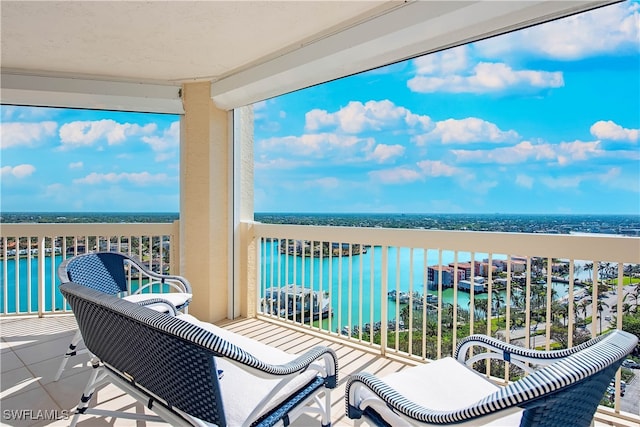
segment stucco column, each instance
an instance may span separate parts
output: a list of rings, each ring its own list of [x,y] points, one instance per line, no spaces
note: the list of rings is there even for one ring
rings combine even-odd
[[[251,224],[254,218],[254,114],[252,105],[235,109],[234,116],[235,166],[236,234],[237,250],[235,267],[236,275],[237,303],[235,308],[242,317],[252,317],[256,316],[257,285],[256,281],[257,275],[256,243]]]
[[[214,322],[227,318],[230,273],[231,223],[229,218],[231,193],[229,182],[231,145],[229,139],[229,112],[216,108],[211,98],[209,81],[183,84],[182,93],[185,113],[181,120],[180,161],[180,273],[189,280],[193,288],[193,300],[189,307],[189,313],[204,321]]]

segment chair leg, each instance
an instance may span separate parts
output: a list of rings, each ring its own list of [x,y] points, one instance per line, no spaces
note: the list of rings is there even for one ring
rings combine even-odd
[[[62,360],[56,375],[53,381],[58,381],[62,374],[70,357],[74,356],[79,353],[76,350],[77,346],[82,339],[79,329],[74,336]]]
[[[324,412],[323,410],[322,417],[322,427],[330,427],[331,425],[331,394],[329,389],[325,389],[324,394],[325,392]]]
[[[89,403],[96,388],[99,385],[104,381],[107,376],[103,371],[104,368],[100,369],[99,364],[95,364],[93,370],[82,395],[70,424],[70,427],[75,427],[78,421],[79,416],[85,413],[88,408]],[[91,363],[93,363],[95,358],[93,358]]]

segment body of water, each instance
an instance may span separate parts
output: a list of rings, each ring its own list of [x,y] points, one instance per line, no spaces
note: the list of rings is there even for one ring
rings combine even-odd
[[[265,288],[285,286],[291,284],[316,291],[329,293],[331,297],[332,321],[331,330],[347,325],[396,319],[402,307],[381,294],[382,282],[382,247],[367,248],[367,253],[351,257],[313,258],[280,254],[276,243],[267,243],[263,248],[263,268],[261,272]],[[17,261],[9,258],[6,263],[0,261],[0,311],[10,313],[29,311],[36,312],[38,305],[38,259],[32,259],[30,270],[26,257]],[[428,290],[426,286],[426,267],[438,264],[438,252],[416,249],[412,252],[406,248],[389,248],[387,256],[388,264],[387,273],[388,291],[416,292],[420,294],[437,292]],[[46,311],[59,310],[64,307],[64,300],[57,288],[59,283],[56,274],[57,268],[63,257],[59,255],[52,259],[49,255],[45,259],[45,284],[43,290]],[[447,288],[442,295],[442,303],[453,303],[455,297],[459,306],[465,309],[469,306],[470,293]],[[565,296],[569,290],[567,284],[553,283],[558,298]],[[443,252],[442,264],[448,264],[454,261],[454,252]],[[458,253],[458,262],[470,261],[470,254]],[[383,296],[388,305],[386,317],[381,319]],[[486,254],[475,253],[475,259],[478,263],[487,258]],[[474,298],[487,299],[487,294],[476,294]],[[27,287],[30,276],[31,286]],[[16,288],[16,276],[19,284]]]
[[[381,321],[387,321],[398,317],[401,309],[396,303],[382,294],[382,247],[369,247],[366,253],[350,257],[328,257],[316,258],[280,254],[277,243],[268,242],[263,246],[262,257],[263,262],[262,279],[265,288],[285,286],[291,284],[315,291],[329,293],[333,315],[331,321],[331,330],[341,329],[343,326]],[[387,256],[388,263],[387,274],[388,291],[417,292],[421,294],[437,292],[427,288],[426,266],[439,265],[439,251],[418,249],[411,250],[407,248],[389,248]],[[471,294],[456,289],[448,289],[443,292],[442,303],[453,303],[455,297],[459,307],[468,309]],[[568,295],[568,285],[563,283],[552,283],[558,299]],[[454,251],[442,252],[442,264],[446,265],[454,261]],[[471,254],[458,252],[458,263],[471,261]],[[386,317],[381,319],[383,297],[388,303]],[[487,258],[487,254],[475,253],[475,262],[481,262]],[[486,299],[488,294],[474,294],[476,299]],[[500,293],[506,303],[506,292]],[[505,257],[494,256],[494,259],[507,259]]]
[[[0,296],[0,312],[15,313],[16,311],[23,312],[29,311],[38,312],[38,259],[33,257],[29,267],[28,258],[22,258],[16,263],[15,259],[11,258],[5,262],[0,259]],[[45,282],[43,286],[45,310],[61,310],[64,305],[64,299],[57,288],[58,281],[56,275],[57,267],[62,261],[62,255],[56,255],[52,263],[52,257],[45,256]],[[31,282],[28,286],[29,277]]]

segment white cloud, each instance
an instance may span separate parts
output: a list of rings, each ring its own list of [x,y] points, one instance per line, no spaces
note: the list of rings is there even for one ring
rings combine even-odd
[[[416,136],[413,140],[419,145],[423,145],[430,141],[440,141],[443,143],[462,143],[485,142],[499,143],[504,142],[512,142],[519,139],[519,135],[514,130],[502,131],[494,123],[488,122],[478,118],[470,117],[460,120],[452,119],[436,122],[435,127],[432,131],[422,135]]]
[[[639,140],[640,130],[636,129],[627,129],[611,121],[598,121],[591,126],[590,131],[593,136],[599,139],[604,140],[626,141],[635,142]]]
[[[32,175],[36,169],[33,165],[29,164],[22,164],[17,166],[3,166],[1,169],[1,176],[12,176],[19,179],[25,178]]]
[[[558,144],[533,144],[529,141],[523,141],[513,146],[507,147],[503,147],[487,150],[452,150],[458,161],[463,162],[491,163],[504,164],[516,164],[534,160],[539,161],[554,161],[560,165],[566,165],[578,161],[582,161],[594,157],[600,156],[604,154],[599,142],[585,142],[579,141],[569,142],[565,142]]]
[[[417,169],[404,166],[388,169],[372,171],[368,173],[369,177],[375,182],[382,184],[403,184],[418,181],[424,181],[428,178],[445,177],[463,177],[465,182],[471,175],[462,169],[456,167],[439,160],[423,160],[416,163]],[[483,185],[479,181],[471,179],[475,185]]]
[[[469,49],[467,45],[463,45],[440,52],[419,57],[412,61],[418,75],[447,75],[465,70],[468,66],[468,53]]]
[[[629,179],[620,167],[612,167],[600,172],[595,172],[585,171],[585,173],[570,176],[552,177],[548,176],[540,178],[540,182],[552,189],[556,189],[577,188],[587,181],[596,182],[598,186],[609,188],[618,189],[635,193],[640,193],[640,181],[633,179]]]
[[[543,184],[550,188],[554,189],[565,188],[577,188],[585,178],[582,176],[569,176],[567,177],[542,177],[540,180]]]
[[[44,138],[54,136],[57,128],[57,123],[52,121],[46,121],[44,122],[32,123],[18,122],[0,123],[0,149],[4,149],[12,147],[33,147]]]
[[[405,147],[401,145],[395,145],[377,144],[374,149],[369,158],[379,163],[384,163],[392,160],[395,158],[403,155],[405,151]]]
[[[474,48],[485,57],[502,58],[507,54],[517,52],[538,57],[565,60],[573,60],[590,57],[600,54],[617,53],[626,50],[637,51],[640,29],[640,21],[637,2],[623,2],[541,25],[485,40],[474,44]]]
[[[416,127],[418,124],[423,130],[427,130],[433,127],[433,123],[430,117],[425,115],[420,115],[409,113],[405,118],[406,124],[411,127]]]
[[[159,162],[172,159],[176,157],[179,146],[180,130],[180,125],[179,121],[175,121],[166,129],[163,132],[162,136],[151,135],[153,136],[144,136],[140,139],[145,143],[148,144],[156,154],[155,160]]]
[[[601,145],[599,141],[590,142],[576,141],[570,142],[562,142],[557,147],[557,152],[559,156],[562,156],[567,158],[569,162],[586,160],[589,158],[601,155],[605,152],[601,149]],[[555,147],[557,146],[551,145],[549,147]]]
[[[395,126],[402,122],[412,127],[419,123],[423,125],[428,124],[430,120],[427,116],[417,116],[407,109],[396,105],[389,100],[375,101],[371,100],[364,103],[357,101],[350,101],[348,105],[333,113],[323,110],[315,109],[308,112],[305,117],[305,130],[314,131],[328,127],[337,127],[341,132],[350,133],[358,133],[367,130],[381,130]]]
[[[268,154],[270,156],[281,155],[290,159],[298,157],[308,160],[331,159],[341,163],[360,162],[371,159],[375,146],[375,141],[371,138],[361,138],[354,136],[329,133],[320,133],[316,134],[306,134],[299,136],[291,136],[261,140],[257,145],[256,155],[259,159]]]
[[[152,123],[142,126],[135,124],[126,123],[122,124],[110,119],[104,119],[97,121],[77,121],[66,123],[60,127],[59,135],[63,147],[70,148],[81,146],[89,146],[100,139],[105,138],[109,145],[119,144],[125,141],[127,137],[139,135],[149,135],[156,131],[157,125]]]
[[[404,184],[424,179],[419,172],[405,167],[399,167],[397,168],[382,170],[372,171],[368,173],[369,177],[374,181],[383,184]]]
[[[81,161],[77,162],[73,162],[69,164],[69,168],[72,169],[82,169],[84,166],[83,162]]]
[[[337,115],[328,113],[326,110],[315,109],[310,111],[305,114],[305,129],[309,131],[316,131],[322,128],[336,125],[338,123],[337,119]]]
[[[422,171],[423,175],[432,177],[447,176],[453,176],[457,174],[463,174],[464,172],[460,169],[450,165],[446,164],[441,161],[424,160],[417,163],[418,168]]]
[[[43,121],[43,119],[51,118],[59,110],[54,108],[33,107],[2,105],[0,107],[2,121],[4,122],[23,121],[28,122]]]
[[[86,184],[91,185],[106,184],[129,183],[138,186],[145,186],[163,184],[172,182],[176,179],[163,173],[157,174],[151,174],[147,172],[142,172],[140,173],[108,173],[106,174],[92,173],[83,178],[73,180],[73,184]]]
[[[640,181],[636,179],[629,179],[622,171],[620,167],[613,167],[608,170],[596,176],[596,180],[603,185],[605,185],[611,188],[621,189],[625,191],[630,191],[636,193],[640,193]]]
[[[498,182],[494,180],[481,180],[472,174],[464,179],[459,179],[460,186],[467,189],[473,191],[474,195],[484,195],[488,193],[491,189],[498,186]]]
[[[312,162],[305,160],[294,160],[287,158],[275,158],[273,159],[262,156],[254,161],[254,166],[256,170],[289,169],[293,169],[301,167],[312,167]]]
[[[336,189],[340,187],[340,179],[333,177],[326,177],[324,178],[320,178],[315,180],[307,181],[306,180],[305,184],[310,187],[318,187],[325,190],[331,190]]]
[[[518,174],[515,181],[516,185],[526,188],[530,189],[533,188],[534,179],[531,177],[527,175],[522,174]]]
[[[554,72],[530,70],[513,70],[510,66],[503,63],[495,63],[481,62],[474,67],[468,75],[447,74],[443,75],[425,75],[419,74],[407,82],[407,86],[414,92],[423,93],[443,92],[454,93],[477,93],[500,92],[515,88],[526,89],[530,88],[541,89],[562,87],[564,83],[562,72]]]

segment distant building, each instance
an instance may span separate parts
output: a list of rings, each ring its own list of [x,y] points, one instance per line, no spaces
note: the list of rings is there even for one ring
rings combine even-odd
[[[472,268],[472,264],[470,263],[458,263],[457,265],[458,271],[463,271],[464,273],[464,277],[463,275],[462,279],[466,279],[471,277]],[[449,267],[454,268],[455,264],[456,263],[451,263],[450,262]]]
[[[492,278],[499,270],[496,265],[491,265],[487,262],[483,262],[481,263],[477,263],[478,269],[478,275],[482,276],[483,277],[487,277],[489,276],[489,272],[490,270],[492,274]]]
[[[427,277],[428,285],[430,289],[434,290],[438,288],[438,280],[440,268],[442,271],[442,286],[444,289],[453,287],[454,279],[454,268],[450,266],[446,265],[438,266],[427,266]],[[458,275],[458,280],[463,280],[465,277],[465,271],[458,269],[457,273]]]
[[[474,277],[474,286],[473,284],[474,293],[482,293],[486,292],[486,286],[482,277]],[[470,292],[471,286],[471,281],[467,280],[462,280],[458,282],[458,289],[466,292]]]
[[[526,261],[518,257],[511,259],[511,273],[523,273],[526,269]],[[506,272],[508,264],[507,260],[494,260],[493,263],[497,267],[498,271]]]

